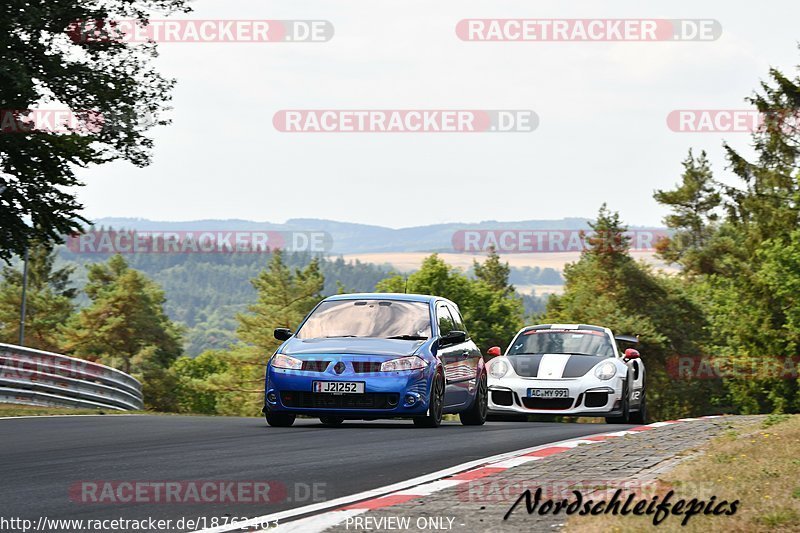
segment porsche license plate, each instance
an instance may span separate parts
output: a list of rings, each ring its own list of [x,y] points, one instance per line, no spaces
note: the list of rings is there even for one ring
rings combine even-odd
[[[537,398],[569,398],[569,389],[546,389],[532,388],[528,390],[528,397]]]
[[[333,393],[335,394],[350,393],[362,394],[366,391],[364,382],[331,381],[313,381],[312,388],[313,392],[322,393]]]

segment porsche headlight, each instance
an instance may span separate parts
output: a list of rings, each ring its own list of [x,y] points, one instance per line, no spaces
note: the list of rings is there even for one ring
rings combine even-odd
[[[292,357],[282,354],[277,354],[273,357],[271,365],[276,368],[295,370],[299,370],[302,369],[302,361],[296,358]]]
[[[594,371],[595,376],[602,380],[608,380],[614,377],[616,373],[616,367],[613,363],[609,361],[601,364],[596,367]]]
[[[415,370],[425,368],[428,364],[426,361],[416,356],[410,356],[386,361],[381,364],[380,371],[384,372],[393,371],[402,371]]]
[[[489,375],[495,379],[499,379],[503,377],[508,373],[510,368],[508,363],[505,359],[493,359],[489,364]]]

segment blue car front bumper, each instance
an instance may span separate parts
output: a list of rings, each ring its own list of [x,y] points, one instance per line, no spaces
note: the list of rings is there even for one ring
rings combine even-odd
[[[347,364],[345,369],[341,374],[334,372],[332,364],[323,372],[283,369],[267,366],[265,392],[265,412],[305,415],[314,417],[325,416],[334,416],[355,419],[409,417],[425,415],[428,409],[430,383],[433,372],[429,367],[424,369],[398,372],[377,372],[361,373],[355,372],[351,364]],[[344,393],[338,394],[313,392],[313,381],[343,381],[364,383],[364,394]]]

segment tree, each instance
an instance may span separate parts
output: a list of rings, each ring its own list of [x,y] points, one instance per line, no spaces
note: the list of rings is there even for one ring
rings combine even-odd
[[[304,268],[292,271],[283,263],[283,253],[277,249],[273,254],[268,269],[263,270],[252,282],[258,294],[257,302],[248,307],[250,314],[241,314],[237,317],[240,323],[238,333],[241,340],[267,351],[274,351],[280,343],[273,336],[274,327],[296,327],[305,316],[322,298],[324,279],[319,269],[319,261],[313,260]]]
[[[183,356],[176,360],[170,368],[170,372],[177,381],[174,393],[176,408],[177,412],[186,413],[217,414],[217,405],[220,392],[215,389],[211,382],[213,376],[224,373],[228,368],[226,361],[225,353],[221,351],[207,351],[194,358]]]
[[[473,259],[473,268],[476,278],[485,282],[488,286],[497,291],[504,294],[510,294],[514,292],[514,286],[509,283],[509,278],[511,270],[508,263],[502,263],[499,254],[498,255],[494,246],[490,246],[488,255],[482,264]]]
[[[55,352],[59,352],[59,329],[68,321],[74,310],[73,301],[78,290],[71,287],[71,277],[75,270],[73,266],[58,268],[54,266],[56,255],[50,244],[36,244],[30,248],[28,260],[28,281],[26,293],[25,345],[32,348]],[[3,279],[0,283],[0,341],[12,344],[18,343],[19,323],[22,296],[23,272],[11,267],[3,267]]]
[[[722,204],[722,196],[713,180],[713,175],[704,150],[697,159],[690,150],[688,156],[683,162],[684,172],[679,186],[669,191],[659,190],[654,193],[655,200],[661,204],[670,207],[673,212],[664,219],[665,225],[675,231],[673,235],[657,243],[659,256],[671,263],[681,263],[687,273],[713,273],[715,255],[703,253],[709,251],[707,246],[716,228],[715,223],[718,219],[717,208]]]
[[[82,206],[76,199],[74,187],[81,185],[73,169],[120,159],[141,166],[149,165],[152,140],[144,135],[152,125],[169,123],[161,117],[174,82],[160,76],[150,64],[157,53],[155,43],[136,45],[112,39],[82,39],[80,33],[87,21],[107,21],[111,19],[135,18],[143,23],[146,19],[142,7],[153,6],[169,11],[185,10],[186,0],[109,0],[102,2],[88,2],[81,0],[6,0],[0,22],[0,94],[3,133],[0,137],[0,259],[8,261],[13,254],[21,256],[29,242],[56,240],[59,235],[77,231],[86,219],[80,216]],[[31,118],[29,110],[35,108],[44,110],[69,109],[85,126],[63,134],[40,129],[25,133],[19,124]]]
[[[128,373],[141,374],[153,368],[167,368],[181,353],[181,329],[171,322],[164,311],[165,298],[162,290],[139,271],[130,268],[121,255],[115,255],[105,263],[94,264],[89,267],[88,280],[84,290],[92,303],[81,311],[64,331],[64,343],[67,350],[76,356],[109,365]]]
[[[263,402],[265,367],[267,360],[280,344],[273,336],[274,327],[295,328],[322,298],[321,292],[324,286],[324,278],[319,269],[319,261],[313,260],[304,268],[291,271],[285,264],[281,250],[274,250],[268,268],[262,271],[252,282],[258,293],[257,302],[248,307],[250,313],[238,315],[239,324],[238,335],[245,344],[241,344],[226,352],[223,358],[226,370],[209,378],[214,390],[218,393],[217,407],[219,414],[238,415],[252,415],[258,412]]]
[[[666,368],[668,356],[695,354],[703,337],[705,323],[701,310],[674,279],[654,273],[651,268],[634,260],[629,254],[629,241],[625,234],[627,229],[621,222],[618,214],[610,212],[605,204],[600,208],[596,221],[590,224],[595,234],[587,239],[587,245],[578,261],[565,267],[565,285],[563,294],[550,296],[543,321],[551,323],[589,323],[607,327],[618,334],[638,334],[648,374],[648,391],[650,411],[657,417],[689,414],[708,406],[705,384],[673,381]]]
[[[770,69],[769,77],[748,100],[764,118],[763,125],[751,136],[756,159],[747,159],[728,144],[724,144],[730,168],[738,181],[731,185],[703,178],[705,194],[712,204],[721,196],[724,213],[717,222],[704,225],[703,239],[695,240],[688,252],[664,256],[682,266],[687,289],[702,306],[709,323],[706,353],[726,360],[734,368],[752,367],[765,368],[784,357],[796,354],[800,337],[796,301],[798,242],[797,229],[800,225],[800,131],[797,119],[800,114],[800,76],[789,78],[776,69]],[[788,411],[800,409],[800,391],[796,380],[745,371],[733,373],[724,381],[728,391],[728,401],[741,412]],[[691,220],[681,220],[680,206],[673,198],[684,193],[685,183],[665,196],[657,194],[656,199],[672,208],[674,213],[667,221],[676,221],[677,235],[691,233]]]

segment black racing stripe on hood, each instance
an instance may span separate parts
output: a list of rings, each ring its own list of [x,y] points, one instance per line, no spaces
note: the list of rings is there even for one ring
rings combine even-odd
[[[509,355],[508,358],[516,374],[522,377],[537,377],[539,366],[542,358],[542,354],[538,354],[536,355]]]
[[[565,378],[576,378],[581,377],[588,373],[592,368],[605,358],[595,356],[579,355],[571,355],[564,369],[563,376]]]

